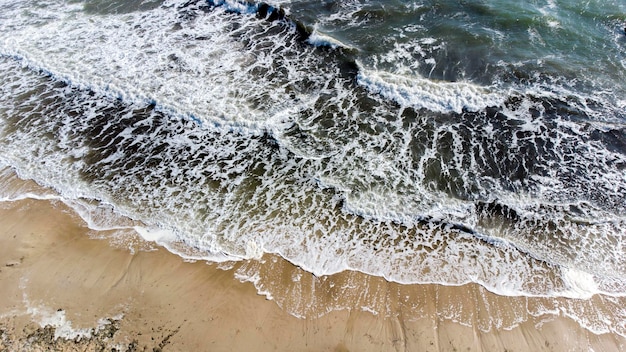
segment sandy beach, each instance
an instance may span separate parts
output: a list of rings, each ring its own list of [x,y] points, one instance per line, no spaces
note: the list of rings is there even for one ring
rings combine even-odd
[[[594,334],[566,316],[566,312],[556,310],[552,315],[535,313],[548,310],[555,300],[495,296],[477,285],[450,287],[432,285],[401,285],[356,272],[346,272],[326,277],[315,277],[276,256],[266,255],[260,260],[216,264],[186,261],[129,231],[122,233],[93,231],[65,204],[57,200],[24,199],[0,202],[0,351],[340,351],[620,351],[626,349],[626,339],[616,333]],[[610,309],[610,304],[622,304],[624,299],[607,300],[603,297],[596,296],[585,302],[573,301],[569,306],[592,310]],[[24,181],[13,179],[13,183],[23,187]]]

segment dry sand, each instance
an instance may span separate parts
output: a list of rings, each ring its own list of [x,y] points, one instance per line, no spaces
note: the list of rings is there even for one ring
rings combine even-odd
[[[221,264],[192,263],[144,241],[132,232],[124,233],[125,241],[119,242],[119,233],[91,231],[71,209],[59,201],[27,199],[0,203],[0,351],[281,351],[626,351],[626,339],[615,333],[596,335],[584,329],[556,309],[555,316],[537,313],[558,303],[554,300],[502,297],[489,293],[477,285],[450,287],[431,285],[400,285],[356,272],[348,272],[326,277],[314,277],[278,257],[267,255],[260,260]],[[611,309],[601,296],[588,301],[570,302],[585,309]],[[275,298],[268,301],[251,282],[240,282],[236,277],[253,277],[258,287]]]

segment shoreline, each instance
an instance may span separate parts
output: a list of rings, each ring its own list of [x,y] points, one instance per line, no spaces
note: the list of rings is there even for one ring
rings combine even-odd
[[[79,216],[61,201],[26,199],[0,203],[0,318],[0,351],[25,350],[104,350],[131,351],[154,350],[172,351],[285,350],[314,351],[450,351],[454,350],[491,351],[495,350],[552,351],[618,351],[626,349],[626,338],[616,333],[595,334],[581,326],[556,307],[549,306],[550,300],[497,296],[474,284],[453,287],[436,285],[402,285],[356,272],[346,272],[324,277],[315,277],[277,256],[265,255],[262,259],[218,264],[187,261],[133,234],[125,233],[127,240],[121,244],[113,231],[97,232],[89,229]],[[587,301],[558,299],[600,310],[611,308],[601,295]],[[274,300],[258,294],[266,291]],[[537,314],[553,309],[553,314]]]

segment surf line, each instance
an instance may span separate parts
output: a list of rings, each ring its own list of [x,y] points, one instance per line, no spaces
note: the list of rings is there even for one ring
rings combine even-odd
[[[221,7],[225,8],[227,12],[242,14],[245,13],[255,13],[258,18],[271,22],[278,21],[283,22],[294,27],[299,40],[306,41],[311,35],[312,31],[306,27],[303,23],[291,19],[283,8],[273,6],[266,3],[265,2],[255,3],[249,1],[225,0],[207,0],[210,7]]]
[[[315,36],[315,30],[306,26],[303,22],[294,19],[289,16],[283,8],[273,6],[267,3],[263,2],[256,3],[251,1],[241,0],[207,0],[210,9],[218,7],[224,8],[226,12],[238,14],[255,14],[257,18],[265,20],[269,22],[278,22],[282,25],[293,28],[295,32],[295,36],[296,40],[304,45],[325,49],[333,53],[338,60],[342,72],[343,72],[355,79],[359,69],[355,56],[358,50],[353,48],[340,45],[336,45],[329,41],[324,41],[314,40]]]

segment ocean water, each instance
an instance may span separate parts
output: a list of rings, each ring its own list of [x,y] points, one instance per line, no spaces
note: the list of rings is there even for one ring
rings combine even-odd
[[[58,197],[75,208],[93,229],[132,228],[185,258],[224,261],[260,258],[265,253],[275,254],[318,276],[352,269],[403,284],[435,283],[445,285],[477,283],[498,295],[587,299],[597,294],[616,299],[626,295],[626,2],[615,0],[298,1],[114,0],[0,0],[0,167],[57,191],[58,195],[2,192],[3,201],[20,197]],[[615,309],[602,318],[606,330],[626,334],[626,309]]]

